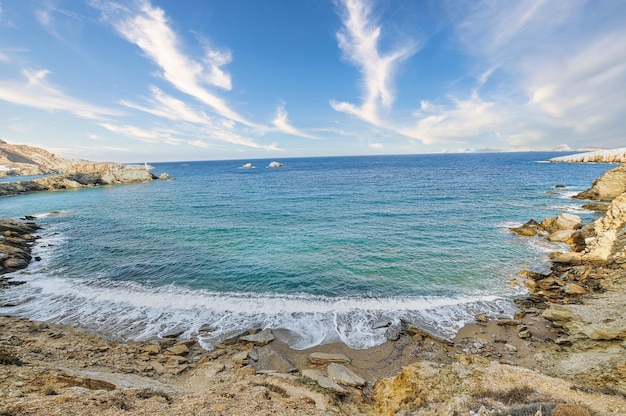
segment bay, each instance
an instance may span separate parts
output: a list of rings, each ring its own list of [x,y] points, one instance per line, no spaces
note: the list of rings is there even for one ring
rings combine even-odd
[[[556,153],[487,153],[278,159],[285,165],[275,169],[265,168],[272,160],[151,163],[158,172],[168,172],[176,180],[17,196],[0,200],[0,215],[14,217],[34,214],[45,228],[35,250],[42,259],[18,276],[28,283],[0,293],[0,303],[16,305],[0,308],[0,313],[76,325],[128,339],[143,339],[178,331],[197,337],[208,350],[225,338],[252,327],[270,328],[296,349],[329,342],[343,342],[354,348],[366,348],[384,342],[384,328],[376,328],[381,321],[406,320],[441,337],[450,337],[477,313],[509,316],[515,308],[511,300],[524,290],[509,283],[523,269],[545,270],[547,252],[566,249],[535,238],[524,239],[509,233],[508,227],[570,211],[590,221],[598,215],[581,209],[582,202],[569,199],[613,166],[605,165],[543,163]],[[257,166],[252,169],[240,168],[247,162]]]

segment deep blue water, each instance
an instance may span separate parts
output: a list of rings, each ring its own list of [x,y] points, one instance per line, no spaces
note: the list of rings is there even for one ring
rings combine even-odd
[[[589,187],[592,181],[613,166],[607,165],[540,163],[556,154],[542,153],[467,154],[279,159],[285,166],[275,169],[264,168],[271,160],[153,163],[158,173],[167,172],[176,180],[71,191],[33,194],[0,199],[0,216],[37,215],[44,229],[36,251],[43,258],[18,277],[29,283],[0,293],[0,304],[11,302],[18,306],[0,308],[0,313],[74,324],[125,338],[147,338],[178,329],[195,336],[203,325],[212,329],[198,335],[207,349],[224,338],[251,327],[269,327],[297,349],[322,343],[340,341],[359,349],[384,342],[384,330],[374,328],[380,320],[404,320],[448,338],[478,312],[504,316],[513,312],[512,298],[524,290],[509,283],[523,268],[544,269],[547,251],[562,249],[538,239],[525,239],[511,234],[507,227],[569,211],[579,214],[588,222],[597,215],[580,209],[581,202],[568,197]],[[250,161],[256,169],[239,168]]]

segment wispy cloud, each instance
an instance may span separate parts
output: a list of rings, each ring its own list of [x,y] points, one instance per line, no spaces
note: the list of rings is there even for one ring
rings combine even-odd
[[[508,136],[511,144],[520,143],[521,138],[536,138],[538,129],[563,136],[582,145],[588,142],[587,134],[593,131],[595,137],[614,137],[616,146],[623,135],[623,121],[626,117],[626,104],[622,97],[626,87],[626,28],[623,24],[626,3],[607,1],[590,2],[583,0],[574,0],[565,2],[525,0],[506,5],[486,0],[466,3],[467,7],[459,8],[452,13],[454,26],[464,53],[476,60],[476,64],[486,67],[498,66],[498,70],[506,79],[506,90],[492,91],[489,100],[497,106],[509,106],[516,112],[522,128]],[[514,102],[510,101],[512,96],[517,97]]]
[[[74,49],[80,51],[80,49],[77,45],[76,41],[80,38],[80,34],[83,28],[84,18],[80,15],[69,10],[57,7],[54,1],[46,0],[37,5],[38,8],[34,11],[35,17],[44,30],[56,39],[68,45]]]
[[[180,145],[182,141],[181,139],[174,137],[172,131],[157,130],[155,129],[149,130],[130,125],[121,126],[110,123],[101,123],[100,125],[106,129],[114,133],[123,135],[127,137],[150,143],[163,143],[173,145]]]
[[[203,124],[212,122],[210,118],[202,112],[196,111],[190,107],[184,102],[166,94],[155,85],[150,88],[152,95],[149,108],[126,100],[120,102],[127,107],[142,111],[156,116],[178,121],[184,121]]]
[[[307,138],[315,139],[315,137],[304,132],[296,128],[290,124],[288,118],[288,114],[283,104],[277,108],[275,119],[271,123],[281,132],[296,136]]]
[[[93,105],[67,95],[61,90],[50,83],[45,79],[49,74],[49,70],[39,70],[23,69],[22,74],[25,79],[21,82],[8,81],[0,82],[0,99],[13,103],[46,110],[51,111],[66,111],[74,114],[82,118],[99,120],[108,116],[121,115],[120,112],[110,109]]]
[[[129,7],[116,3],[95,1],[91,3],[102,11],[105,18],[123,38],[136,45],[161,69],[163,78],[169,82],[180,91],[193,97],[211,108],[218,114],[226,118],[250,127],[258,127],[255,123],[251,122],[235,111],[221,98],[210,91],[207,87],[216,87],[224,89],[231,89],[230,76],[221,68],[231,60],[230,53],[214,50],[207,50],[203,63],[184,54],[181,50],[181,42],[176,33],[170,28],[169,23],[164,11],[157,7],[153,7],[147,0],[137,0]]]
[[[338,43],[345,59],[357,67],[361,73],[362,77],[363,100],[360,106],[346,102],[331,101],[331,106],[337,111],[352,114],[376,126],[381,124],[379,111],[381,107],[390,108],[395,98],[393,87],[393,77],[399,65],[416,52],[416,47],[413,42],[396,48],[385,54],[379,51],[379,42],[381,35],[381,27],[377,25],[376,19],[371,16],[371,3],[367,0],[341,0],[343,28],[337,33]]]
[[[420,110],[414,113],[418,121],[414,127],[404,129],[400,131],[405,135],[419,140],[426,144],[470,139],[488,132],[494,134],[509,123],[509,119],[497,109],[493,102],[484,101],[475,90],[469,98],[463,100],[451,97],[454,106],[438,106],[423,100]]]

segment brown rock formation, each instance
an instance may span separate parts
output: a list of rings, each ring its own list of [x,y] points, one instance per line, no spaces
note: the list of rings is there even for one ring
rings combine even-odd
[[[620,166],[607,172],[599,178],[594,181],[591,188],[582,192],[575,196],[576,199],[586,199],[598,201],[612,201],[612,200],[626,191],[626,166]]]
[[[53,154],[41,148],[26,145],[10,144],[0,140],[0,166],[15,169],[11,174],[22,176],[47,174],[50,173],[58,173],[63,171],[68,167],[77,163],[79,161]],[[8,171],[0,171],[0,176],[6,175]]]

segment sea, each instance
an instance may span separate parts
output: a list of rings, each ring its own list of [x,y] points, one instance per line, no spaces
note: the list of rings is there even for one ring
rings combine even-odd
[[[563,244],[548,243],[545,239],[518,237],[508,228],[566,212],[580,215],[586,223],[595,219],[599,214],[582,209],[583,202],[570,197],[591,186],[593,180],[614,166],[603,164],[546,163],[547,159],[564,154],[531,152],[292,158],[277,159],[283,167],[267,168],[272,159],[153,163],[156,175],[166,171],[174,180],[29,194],[0,198],[0,216],[17,218],[31,215],[42,228],[33,253],[39,260],[11,276],[26,283],[0,292],[0,314],[72,325],[123,340],[145,340],[179,333],[182,338],[196,337],[206,350],[249,329],[271,329],[276,337],[298,350],[339,341],[357,350],[385,343],[387,327],[403,321],[447,340],[480,312],[493,317],[511,317],[515,309],[514,299],[527,293],[520,281],[521,270],[548,271],[548,252],[568,250]],[[254,168],[241,168],[251,162]]]

